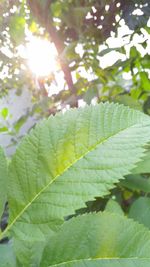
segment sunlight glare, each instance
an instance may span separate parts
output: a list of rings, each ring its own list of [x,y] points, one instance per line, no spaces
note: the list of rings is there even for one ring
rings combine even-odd
[[[46,40],[43,40],[36,37],[32,37],[27,45],[27,59],[28,65],[32,72],[37,76],[47,76],[58,69],[57,54],[56,48],[55,48],[54,44],[51,43]]]

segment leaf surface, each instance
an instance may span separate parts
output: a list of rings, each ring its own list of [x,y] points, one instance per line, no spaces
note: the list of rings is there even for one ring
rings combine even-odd
[[[1,147],[0,148],[0,219],[4,210],[4,206],[6,201],[7,195],[6,189],[7,185],[7,180],[8,176],[7,169],[7,162],[3,151]]]
[[[106,205],[105,210],[105,211],[113,213],[118,213],[116,214],[124,215],[124,213],[119,203],[116,201],[112,199],[109,199]]]
[[[6,231],[11,229],[17,238],[28,240],[44,240],[47,233],[52,233],[56,230],[58,226],[64,222],[64,217],[74,213],[78,209],[85,206],[85,202],[92,200],[98,196],[103,196],[108,194],[115,184],[132,170],[137,162],[143,155],[144,150],[143,146],[150,140],[150,121],[149,117],[137,111],[128,108],[121,105],[107,103],[94,106],[88,106],[82,109],[74,109],[69,111],[64,114],[57,114],[54,118],[53,116],[37,125],[23,141],[20,145],[11,162],[9,169],[9,196],[10,216],[9,225]]]
[[[120,185],[125,187],[134,191],[142,191],[146,193],[149,193],[150,191],[150,178],[144,178],[143,176],[136,174],[132,175],[128,175],[125,179],[120,182]]]
[[[72,219],[69,221],[64,223],[59,231],[51,238],[44,251],[40,267],[44,267],[65,263],[78,260],[97,259],[115,259],[119,258],[122,259],[127,258],[131,259],[136,258],[150,258],[150,231],[142,225],[137,223],[132,220],[128,219],[124,216],[112,213],[104,212],[103,213],[91,214],[82,215]]]
[[[23,267],[27,267],[31,266],[32,267],[38,267],[40,263],[42,255],[42,254],[45,244],[44,242],[31,242],[20,240],[14,239],[13,245],[14,249],[18,264],[18,266]]]
[[[10,244],[0,244],[0,266],[3,267],[17,267],[16,262],[16,260],[12,246],[12,243],[8,243]]]
[[[150,149],[148,149],[145,155],[146,156],[144,156],[142,161],[138,163],[137,167],[133,169],[132,173],[134,174],[145,173],[150,173]]]
[[[129,213],[129,217],[132,218],[140,223],[145,225],[146,227],[150,228],[150,198],[146,197],[140,197],[136,200],[135,200],[130,209]]]
[[[62,264],[58,264],[51,266],[54,267],[136,267],[134,266],[143,267],[149,267],[150,265],[150,260],[148,259],[97,259],[93,260],[89,259],[88,260],[84,260],[74,261]]]

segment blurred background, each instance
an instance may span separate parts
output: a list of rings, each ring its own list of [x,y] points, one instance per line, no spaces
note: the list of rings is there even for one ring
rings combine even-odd
[[[0,0],[0,145],[4,148],[8,158],[13,154],[20,139],[40,120],[59,111],[64,111],[72,107],[77,107],[106,101],[122,103],[136,109],[142,110],[149,115],[150,111],[150,1],[146,0],[141,1],[135,0],[118,1],[114,0],[105,0],[101,1],[89,0]]]

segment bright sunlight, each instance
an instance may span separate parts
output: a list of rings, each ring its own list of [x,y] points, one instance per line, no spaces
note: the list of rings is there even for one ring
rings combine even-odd
[[[57,70],[58,68],[57,56],[57,52],[55,46],[46,40],[43,40],[33,36],[29,38],[31,39],[27,45],[26,50],[26,57],[28,64],[29,67],[33,73],[37,76],[47,76],[51,73]]]

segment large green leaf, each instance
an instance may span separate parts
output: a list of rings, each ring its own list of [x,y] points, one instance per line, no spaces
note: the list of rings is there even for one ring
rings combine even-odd
[[[85,202],[93,199],[98,196],[103,196],[109,193],[109,191],[119,179],[128,174],[130,170],[134,168],[135,164],[143,155],[144,150],[143,147],[150,139],[150,121],[149,117],[137,111],[128,108],[121,105],[107,103],[94,106],[88,106],[83,109],[71,110],[63,114],[57,114],[54,118],[53,116],[37,125],[23,141],[12,159],[9,169],[9,195],[10,217],[9,224],[4,234],[6,234],[10,228],[18,238],[24,239],[43,240],[49,231],[49,234],[57,229],[57,226],[64,222],[64,217],[74,213],[75,210],[85,206]]]
[[[0,217],[1,217],[4,210],[4,206],[6,201],[7,196],[6,192],[7,182],[7,162],[3,151],[1,147],[0,148]]]
[[[139,258],[150,258],[150,231],[143,226],[123,216],[117,214],[104,212],[105,213],[89,214],[83,215],[72,219],[69,221],[64,223],[60,230],[51,238],[44,251],[40,267],[52,266],[56,264],[65,263],[78,260],[97,259],[115,259],[119,258],[122,259],[126,258],[130,259]]]

